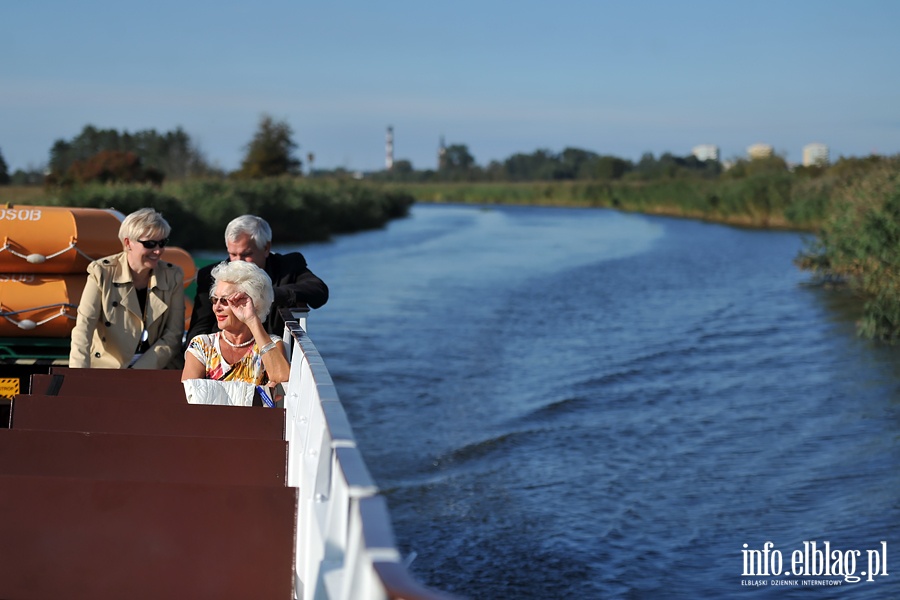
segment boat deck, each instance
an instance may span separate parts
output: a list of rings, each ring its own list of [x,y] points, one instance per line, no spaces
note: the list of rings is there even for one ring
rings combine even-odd
[[[75,370],[53,367],[50,374],[34,374],[29,394],[19,394],[12,399],[9,428],[0,431],[0,598],[86,599],[190,597],[195,598],[292,598],[297,489],[286,486],[287,444],[284,440],[284,411],[186,405],[179,371],[139,371]]]

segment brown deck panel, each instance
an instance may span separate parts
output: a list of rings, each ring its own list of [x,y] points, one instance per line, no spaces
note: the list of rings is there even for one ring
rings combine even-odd
[[[78,396],[65,397],[30,395],[19,395],[13,399],[11,428],[62,431],[85,431],[155,435],[247,438],[254,439],[284,439],[285,410],[276,408],[191,405],[185,401],[175,404],[159,403],[152,401],[137,401],[121,402],[115,399]]]
[[[51,374],[36,373],[31,375],[29,388],[30,393],[39,394],[46,394],[59,395],[59,390],[63,381],[62,376],[55,376]]]
[[[59,478],[0,476],[0,545],[0,597],[24,600],[59,598],[78,600],[189,598],[221,600],[259,598],[288,600],[292,596],[296,490],[292,488],[100,481]]]
[[[38,373],[32,375],[30,389],[31,394],[54,395],[93,395],[114,396],[123,400],[140,399],[154,399],[160,401],[180,402],[185,400],[184,388],[180,380],[182,372],[175,370],[93,369],[64,369],[54,368],[54,372],[48,374]]]
[[[54,431],[0,429],[0,475],[23,475],[88,478],[93,479],[271,486],[286,486],[287,442],[275,440],[176,437]]]

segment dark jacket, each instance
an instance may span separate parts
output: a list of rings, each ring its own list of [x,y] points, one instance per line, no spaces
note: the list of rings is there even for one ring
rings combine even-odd
[[[265,324],[268,333],[282,336],[285,324],[278,314],[278,308],[310,307],[319,308],[327,302],[329,293],[326,284],[308,269],[306,260],[301,253],[293,252],[285,254],[270,253],[266,259],[265,270],[271,278],[274,286],[274,302]],[[214,264],[202,268],[198,271],[196,280],[197,288],[190,324],[186,338],[186,344],[196,335],[216,333],[218,328],[209,296],[213,281],[211,274]]]

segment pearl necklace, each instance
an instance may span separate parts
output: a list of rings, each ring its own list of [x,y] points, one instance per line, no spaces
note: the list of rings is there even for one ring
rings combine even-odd
[[[253,337],[249,341],[242,343],[236,344],[227,339],[224,333],[219,337],[224,340],[227,344],[234,348],[240,348],[247,347],[255,341]]]

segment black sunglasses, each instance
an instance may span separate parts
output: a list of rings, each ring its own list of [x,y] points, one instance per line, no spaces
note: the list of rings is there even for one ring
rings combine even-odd
[[[160,248],[165,248],[169,242],[168,238],[161,240],[136,240],[141,244],[147,249],[154,249],[158,246]]]

